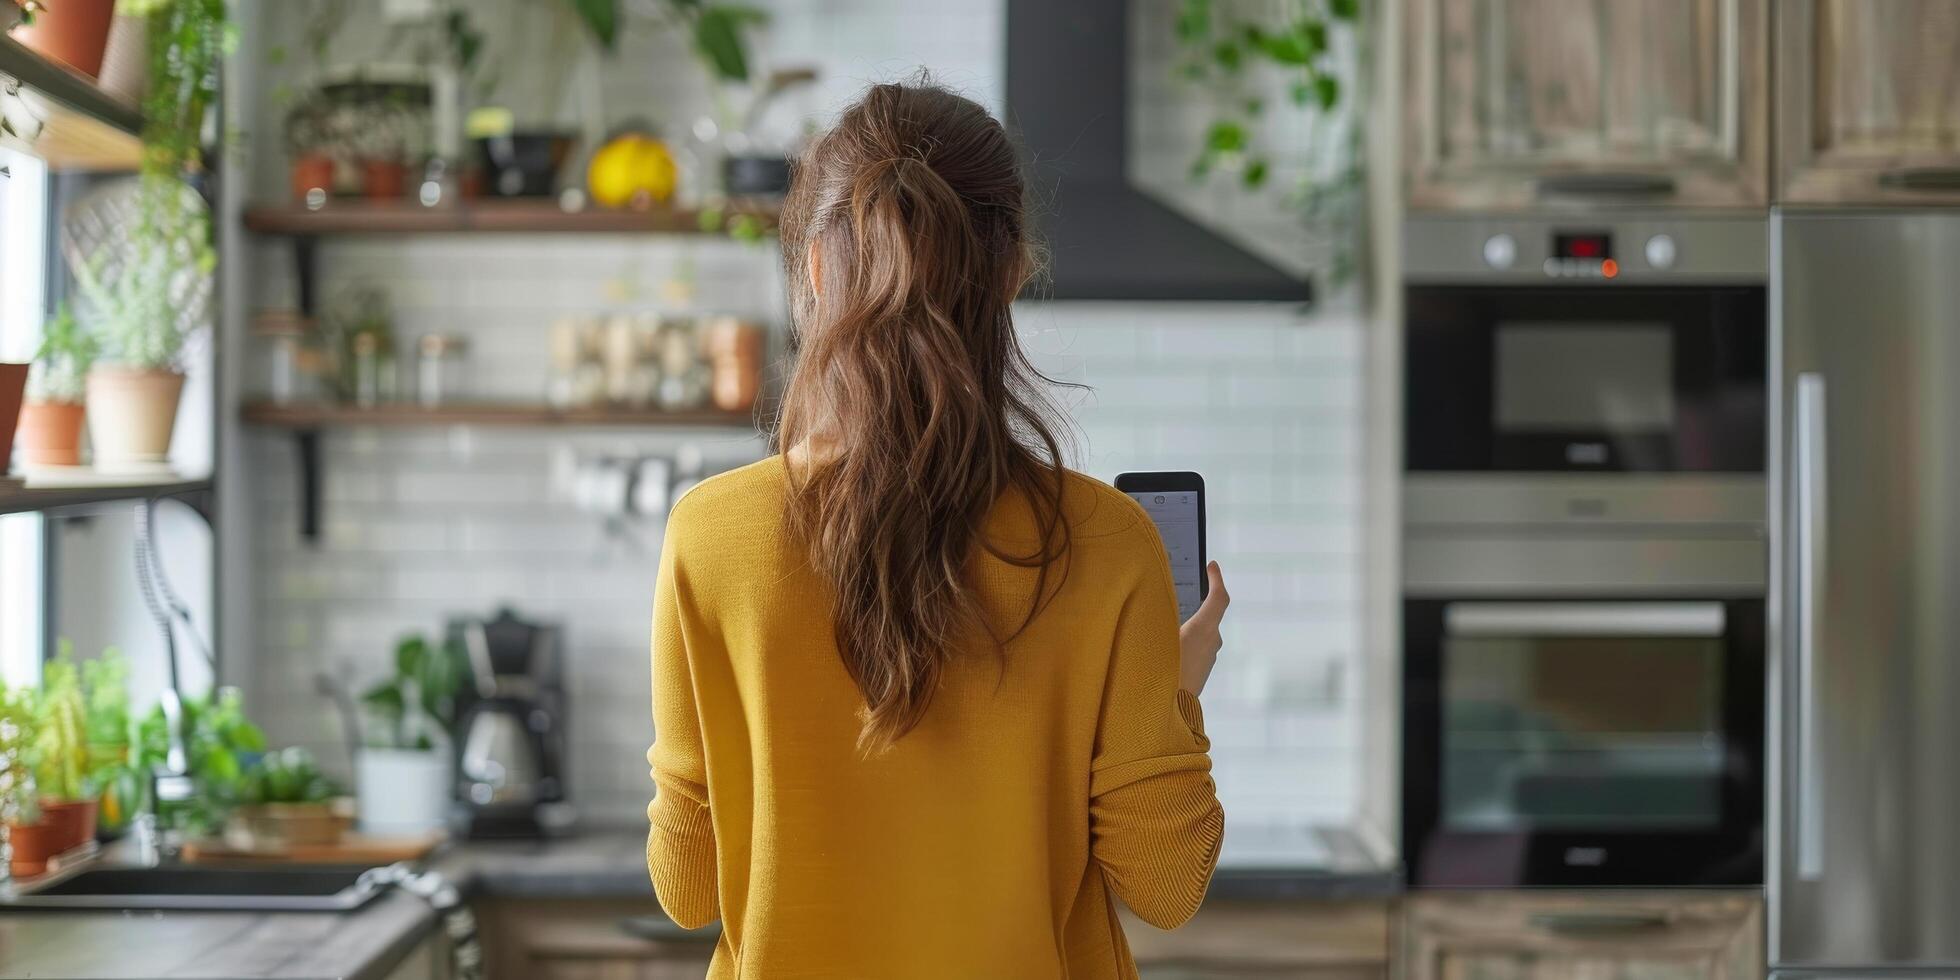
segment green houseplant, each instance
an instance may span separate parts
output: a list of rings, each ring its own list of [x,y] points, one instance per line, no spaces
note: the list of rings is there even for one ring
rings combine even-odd
[[[128,690],[128,663],[119,650],[113,647],[104,650],[100,656],[80,664],[85,699],[84,730],[86,751],[100,797],[97,822],[97,832],[117,834],[126,829],[135,812],[143,805],[148,782],[135,765],[132,720]]]
[[[10,689],[0,686],[0,823],[6,831],[11,874],[20,877],[38,876],[45,870],[48,860],[60,851],[55,827],[43,820],[32,764],[37,714],[37,692],[30,689]]]
[[[80,443],[85,414],[86,378],[99,346],[93,336],[81,330],[69,306],[64,303],[46,324],[29,375],[20,421],[19,440],[25,464],[37,466],[74,466],[80,464]]]
[[[184,380],[181,359],[188,335],[202,327],[185,312],[203,307],[189,298],[207,292],[216,261],[207,206],[186,181],[203,171],[202,130],[217,93],[220,61],[231,40],[223,0],[125,0],[126,11],[146,15],[150,86],[142,105],[144,154],[135,192],[133,220],[118,261],[82,261],[72,269],[86,301],[89,324],[106,339],[109,362],[90,370],[87,383],[88,422],[98,467],[154,466],[165,461]]]
[[[402,638],[394,652],[394,674],[365,691],[361,700],[369,715],[368,738],[356,757],[357,793],[361,831],[378,836],[423,834],[443,825],[454,783],[449,747],[454,743],[458,695],[468,671],[465,654],[452,643],[433,643],[419,634]]]
[[[242,696],[236,688],[219,688],[212,697],[185,697],[182,702],[180,723],[189,773],[197,789],[190,800],[169,805],[158,804],[159,827],[207,836],[221,832],[227,814],[243,799],[245,774],[267,747],[263,732],[244,714]],[[158,704],[137,724],[133,758],[140,772],[150,772],[166,763],[169,744],[169,727],[164,709]]]
[[[42,686],[35,704],[34,732],[30,755],[42,821],[54,828],[56,854],[80,846],[94,837],[98,802],[94,771],[88,755],[86,721],[87,706],[79,669],[66,642],[59,656],[45,665]]]
[[[339,787],[319,770],[309,752],[297,747],[269,752],[246,772],[241,781],[237,806],[229,815],[225,825],[225,839],[228,845],[243,851],[276,851],[295,846],[332,844],[339,840],[343,827],[332,801],[341,794]]]
[[[1363,0],[1297,0],[1284,6],[1219,0],[1182,0],[1172,21],[1180,53],[1177,74],[1209,103],[1212,115],[1191,162],[1190,177],[1195,182],[1232,181],[1251,194],[1269,188],[1284,170],[1291,179],[1282,202],[1327,235],[1333,246],[1328,277],[1340,283],[1354,275],[1362,223],[1362,145],[1354,90],[1364,73],[1366,50],[1362,38]],[[1305,141],[1270,134],[1284,115],[1304,125]],[[1283,160],[1289,153],[1305,159]]]

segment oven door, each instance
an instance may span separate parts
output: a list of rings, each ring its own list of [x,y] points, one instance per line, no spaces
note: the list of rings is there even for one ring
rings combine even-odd
[[[1405,602],[1404,854],[1413,887],[1736,885],[1761,882],[1764,668],[1762,599],[1667,601],[1463,601],[1423,599]]]
[[[1413,472],[1761,472],[1764,463],[1767,325],[1762,287],[1660,287],[1587,286],[1501,287],[1416,285],[1407,289],[1405,461]]]

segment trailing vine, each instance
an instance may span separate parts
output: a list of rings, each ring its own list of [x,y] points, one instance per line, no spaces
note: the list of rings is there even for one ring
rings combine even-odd
[[[1358,51],[1362,0],[1289,0],[1276,16],[1247,16],[1248,4],[1222,0],[1183,0],[1173,23],[1180,54],[1176,71],[1181,79],[1208,95],[1215,110],[1189,167],[1190,179],[1200,182],[1228,175],[1248,191],[1266,187],[1274,176],[1274,150],[1261,125],[1283,112],[1306,119],[1312,164],[1302,169],[1287,196],[1306,221],[1327,230],[1335,246],[1329,276],[1335,283],[1347,280],[1355,272],[1362,178],[1361,132],[1352,108],[1360,59],[1343,60],[1342,50]],[[1266,96],[1277,89],[1286,94],[1276,105]]]

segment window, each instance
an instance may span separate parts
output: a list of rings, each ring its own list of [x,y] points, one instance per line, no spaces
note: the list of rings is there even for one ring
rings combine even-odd
[[[0,179],[0,361],[19,362],[29,360],[37,343],[45,306],[47,173],[40,160],[0,147],[0,164],[9,176]],[[42,561],[43,518],[37,514],[0,515],[0,680],[11,686],[36,683],[44,647]]]

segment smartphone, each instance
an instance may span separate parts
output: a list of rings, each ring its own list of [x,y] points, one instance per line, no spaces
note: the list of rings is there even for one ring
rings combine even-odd
[[[1115,486],[1138,502],[1155,524],[1169,556],[1179,609],[1180,623],[1194,614],[1209,591],[1206,573],[1205,497],[1203,479],[1199,473],[1188,471],[1122,473],[1116,477]]]

